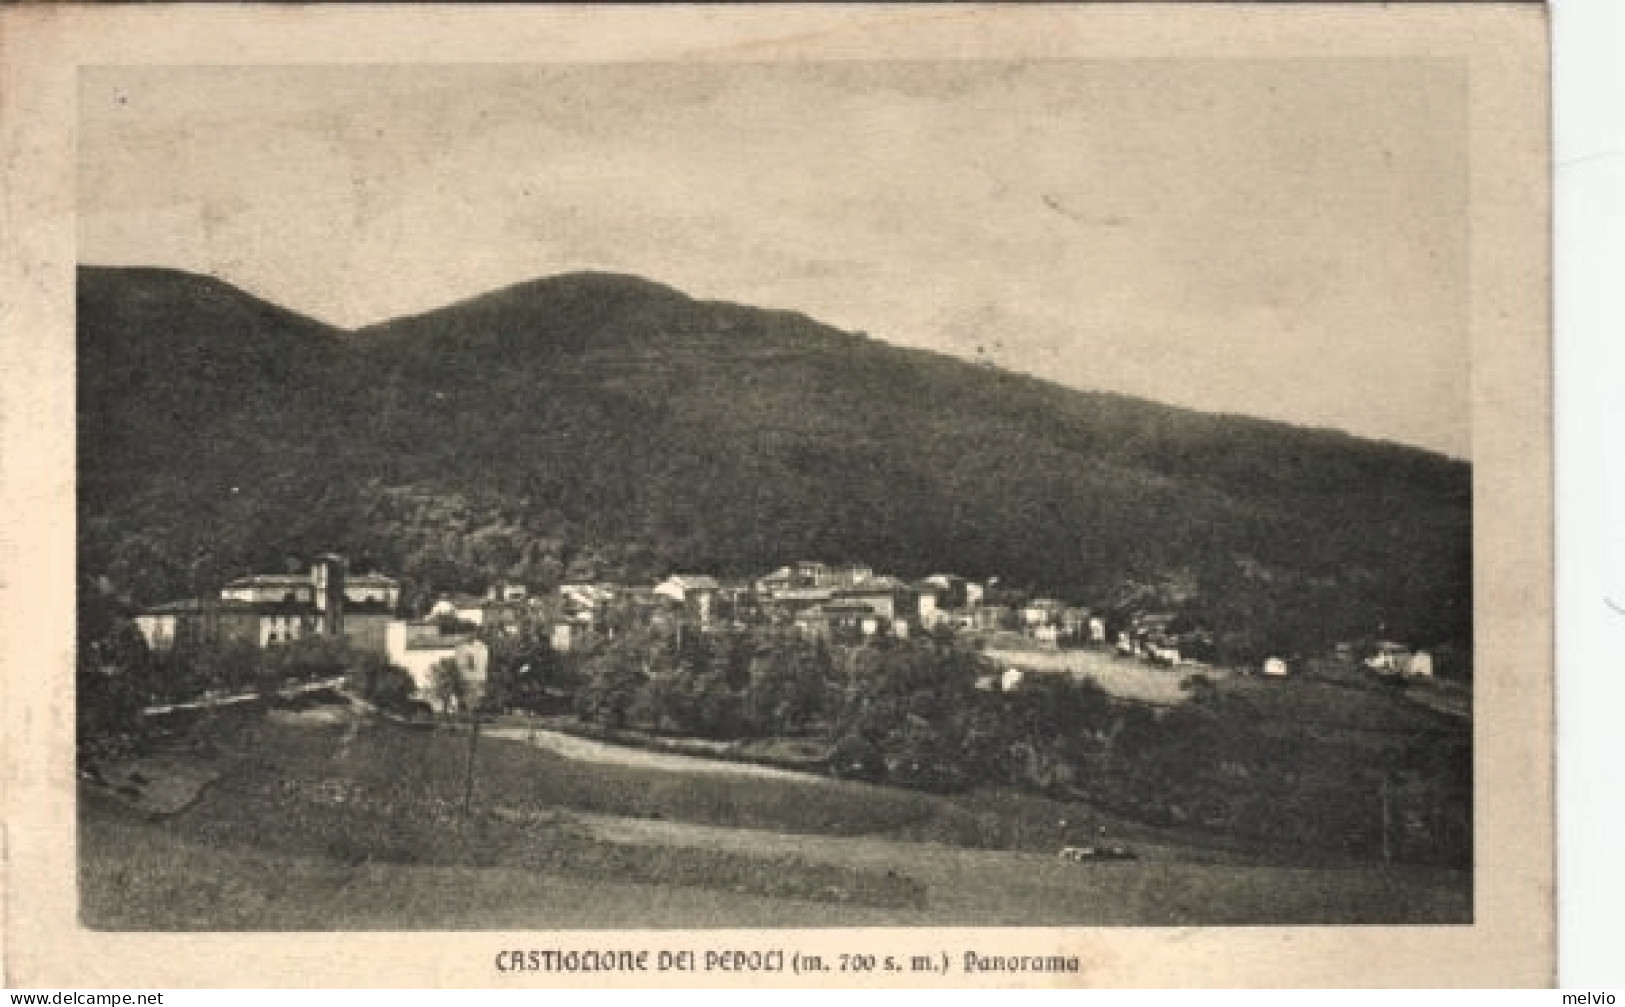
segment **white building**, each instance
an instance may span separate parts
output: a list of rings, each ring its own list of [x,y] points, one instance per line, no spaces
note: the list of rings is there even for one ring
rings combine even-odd
[[[708,624],[711,620],[717,595],[721,587],[714,578],[704,575],[673,575],[654,588],[654,594],[683,604],[690,609],[702,624]]]
[[[1091,617],[1088,621],[1088,638],[1091,643],[1102,644],[1106,642],[1107,633],[1105,619],[1098,617]]]
[[[433,669],[441,660],[449,658],[456,661],[468,691],[468,703],[476,703],[485,690],[489,655],[487,646],[469,633],[445,633],[435,622],[409,622],[397,620],[389,624],[386,634],[388,660],[408,671],[415,683],[418,695],[438,711],[445,712],[445,706],[434,690]]]
[[[220,591],[220,599],[258,604],[292,603],[322,605],[319,590],[326,576],[322,563],[317,563],[309,572],[289,574],[256,574],[237,578],[227,583]],[[376,605],[393,611],[399,601],[399,581],[379,573],[354,574],[344,573],[342,586],[345,602],[354,605]]]
[[[1409,647],[1403,644],[1389,641],[1376,643],[1374,654],[1363,662],[1368,668],[1386,674],[1402,673],[1408,669],[1412,655]]]

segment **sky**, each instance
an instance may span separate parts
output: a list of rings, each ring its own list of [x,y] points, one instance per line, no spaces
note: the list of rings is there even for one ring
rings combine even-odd
[[[97,67],[80,73],[79,258],[84,264],[169,266],[208,274],[336,326],[355,327],[433,308],[539,276],[584,269],[636,273],[698,297],[790,309],[886,341],[988,362],[1080,389],[1120,392],[1196,409],[1261,416],[1470,456],[1466,66],[1447,60],[1361,58],[569,64],[539,66]]]

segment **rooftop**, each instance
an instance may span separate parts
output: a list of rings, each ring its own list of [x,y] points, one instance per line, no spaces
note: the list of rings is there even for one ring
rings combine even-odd
[[[782,590],[775,593],[772,600],[776,602],[815,602],[827,600],[833,597],[835,589],[828,587],[813,587],[811,588],[799,588]]]
[[[674,583],[685,590],[716,590],[721,586],[716,579],[707,575],[685,574],[676,574],[668,578],[668,583]]]
[[[448,633],[442,632],[439,624],[432,621],[405,622],[404,643],[406,650],[450,650],[462,643],[476,639],[476,635],[471,632],[458,632]]]
[[[293,615],[313,615],[318,611],[311,603],[282,601],[262,602],[251,602],[234,599],[212,599],[184,599],[168,602],[145,609],[141,614],[148,615],[172,615],[222,613]]]
[[[264,586],[309,586],[312,581],[311,573],[306,571],[294,573],[259,573],[242,576],[228,582],[227,587]],[[375,572],[346,574],[346,583],[373,586],[398,586],[397,580],[384,574]]]
[[[898,578],[888,575],[881,575],[867,578],[840,589],[840,593],[851,594],[881,592],[893,592],[907,589],[907,585]]]
[[[857,601],[832,601],[812,610],[813,612],[834,615],[870,615],[875,614],[875,610],[869,604]]]
[[[309,573],[298,573],[296,574],[256,574],[240,577],[228,582],[226,587],[247,587],[310,586],[311,580]]]
[[[153,615],[166,614],[183,614],[207,611],[251,611],[256,607],[253,603],[237,600],[202,599],[192,598],[167,602],[144,609],[141,614]]]

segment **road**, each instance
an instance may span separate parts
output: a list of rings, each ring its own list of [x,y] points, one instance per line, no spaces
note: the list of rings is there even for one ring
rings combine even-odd
[[[484,736],[526,743],[572,760],[665,771],[754,777],[771,779],[802,780],[821,777],[815,774],[749,763],[638,749],[579,737],[543,728],[495,727],[481,729]]]
[[[141,711],[144,716],[160,715],[181,710],[207,709],[250,702],[259,698],[260,694],[256,690],[223,696],[206,697],[186,702],[148,706]],[[278,694],[285,697],[327,689],[336,689],[344,685],[345,678],[339,677],[309,682],[278,690]]]

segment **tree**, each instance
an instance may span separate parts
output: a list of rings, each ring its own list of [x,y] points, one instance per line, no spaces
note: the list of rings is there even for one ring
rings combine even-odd
[[[260,675],[263,659],[260,649],[252,643],[244,641],[225,641],[195,645],[187,651],[196,671],[211,687],[235,691],[255,686]]]
[[[346,677],[346,685],[350,690],[381,709],[394,712],[406,712],[416,691],[416,684],[408,672],[379,655],[368,653],[360,655]]]
[[[498,631],[488,631],[481,636],[490,650],[486,687],[481,701],[485,707],[497,710],[517,709],[541,712],[549,708],[552,698],[564,685],[565,669],[559,655],[537,626],[526,623],[515,636]]]
[[[76,663],[76,757],[82,767],[102,758],[118,758],[134,750],[141,740],[143,732],[141,713],[143,697],[131,675],[102,666],[94,655],[81,652]]]
[[[829,652],[820,645],[813,645],[796,637],[777,637],[756,652],[749,663],[749,678],[743,693],[743,714],[752,730],[758,734],[782,736],[800,731],[825,714],[828,706],[828,681],[833,669]]]
[[[431,668],[431,694],[438,703],[442,711],[449,714],[463,710],[467,706],[468,683],[456,658],[448,657],[437,661]]]
[[[886,778],[886,762],[879,748],[860,733],[852,732],[844,735],[837,740],[830,758],[831,770],[836,777],[878,782]]]
[[[263,651],[263,661],[281,676],[306,680],[337,677],[352,667],[358,656],[346,639],[323,636],[306,636]]]
[[[157,667],[154,656],[143,635],[134,622],[124,619],[113,622],[105,635],[81,641],[81,650],[98,656],[101,662],[138,682],[144,682],[151,677]]]
[[[625,727],[646,677],[627,656],[618,653],[596,657],[589,662],[586,671],[586,678],[576,695],[576,712],[583,717],[611,728]]]
[[[691,731],[709,737],[731,739],[741,735],[740,701],[738,693],[729,687],[726,676],[719,671],[714,671],[691,680],[691,694],[689,706],[692,718]]]
[[[680,732],[686,730],[691,722],[688,691],[683,673],[679,671],[669,671],[649,676],[639,685],[627,710],[627,719],[636,725],[657,731],[668,730]]]

